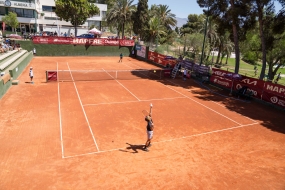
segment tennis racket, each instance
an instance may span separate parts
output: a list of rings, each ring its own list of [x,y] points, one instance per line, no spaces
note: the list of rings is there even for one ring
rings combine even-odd
[[[150,106],[150,111],[149,112],[145,110],[142,111],[142,112],[145,117],[150,115],[151,113],[152,115],[152,109],[153,105],[151,103]]]
[[[145,110],[143,110],[142,113],[145,117],[149,115],[149,112]]]

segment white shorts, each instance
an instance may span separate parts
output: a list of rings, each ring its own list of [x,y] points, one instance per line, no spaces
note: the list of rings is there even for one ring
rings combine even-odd
[[[147,131],[147,139],[152,139],[153,137],[153,131]]]

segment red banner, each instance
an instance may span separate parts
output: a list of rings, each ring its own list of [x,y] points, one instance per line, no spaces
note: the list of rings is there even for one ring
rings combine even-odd
[[[267,82],[265,83],[264,92],[267,92],[271,94],[283,97],[285,97],[285,87],[278,84],[270,83],[271,82]]]
[[[4,35],[5,29],[5,22],[3,22],[2,25],[3,30],[3,34],[1,35]]]
[[[173,66],[177,63],[176,59],[174,60],[169,59],[165,59],[166,57],[166,56],[155,52],[149,51],[148,54],[148,60],[150,60],[158,64],[165,66],[168,64],[172,67],[175,67]]]
[[[214,68],[212,68],[212,75],[217,76],[223,77],[225,75],[229,73],[232,73],[227,71]]]
[[[285,98],[280,96],[275,95],[264,91],[262,96],[262,100],[266,101],[275,105],[285,108]]]
[[[210,81],[215,84],[217,84],[226,88],[231,88],[232,86],[232,81],[233,80],[229,79],[223,77],[217,76],[212,75],[210,78]]]
[[[55,71],[46,71],[46,76],[47,82],[50,81],[57,81],[57,72]]]
[[[237,90],[243,86],[247,86],[249,87],[248,90],[252,92],[255,97],[261,99],[261,98],[263,91],[264,85],[264,81],[257,79],[244,76],[243,75],[241,80],[234,80],[234,83],[233,90]]]
[[[62,37],[42,36],[36,36],[34,37],[33,38],[33,43],[36,44],[63,44],[68,45],[82,45],[101,46],[134,46],[134,44],[135,44],[133,40],[113,39],[98,38],[90,39],[76,38],[66,37]]]

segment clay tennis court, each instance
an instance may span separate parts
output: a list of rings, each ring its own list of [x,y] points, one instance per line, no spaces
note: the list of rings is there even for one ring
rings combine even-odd
[[[185,82],[181,79],[154,79],[137,76],[132,78],[133,73],[127,73],[125,79],[118,79],[86,80],[72,81],[75,70],[101,70],[106,73],[111,70],[133,70],[142,69],[157,70],[156,66],[130,58],[125,57],[122,63],[118,63],[118,57],[35,57],[24,71],[19,78],[20,84],[12,87],[0,101],[0,190],[21,189],[74,189],[78,190],[95,189],[256,189],[285,189],[285,147],[284,112],[254,101],[249,102],[229,97],[227,92],[212,86],[207,86],[211,91],[205,89],[203,85],[190,78]],[[149,152],[142,151],[142,147],[146,140],[146,124],[141,110],[149,110],[149,103],[153,103],[154,139]],[[70,82],[46,82],[46,70],[62,70],[69,71]],[[29,67],[34,67],[34,84],[30,84],[28,75]]]

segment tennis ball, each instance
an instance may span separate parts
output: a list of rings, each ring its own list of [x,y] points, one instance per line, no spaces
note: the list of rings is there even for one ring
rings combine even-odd
[[[154,70],[154,74],[156,71],[157,70]]]

